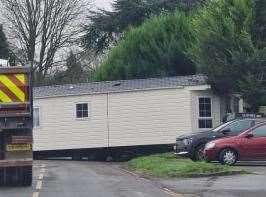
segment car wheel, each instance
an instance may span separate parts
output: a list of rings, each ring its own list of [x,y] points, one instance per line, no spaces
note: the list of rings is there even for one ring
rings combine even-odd
[[[205,160],[204,151],[205,144],[201,144],[197,146],[194,150],[194,154],[192,158],[190,158],[194,161],[201,161]]]
[[[225,149],[221,151],[219,155],[219,160],[221,164],[226,165],[234,165],[237,161],[237,155],[236,151],[235,151],[231,149]]]

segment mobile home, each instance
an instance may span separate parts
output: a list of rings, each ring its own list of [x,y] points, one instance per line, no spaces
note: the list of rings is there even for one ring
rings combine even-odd
[[[40,87],[34,88],[34,143],[33,150],[39,154],[54,153],[60,155],[64,155],[76,157],[90,156],[91,150],[99,151],[104,150],[122,149],[126,147],[135,150],[140,147],[162,147],[162,145],[170,145],[175,143],[176,136],[190,132],[209,129],[219,125],[225,112],[225,103],[223,99],[212,93],[211,88],[207,83],[205,75],[194,75],[192,76],[183,76],[163,78],[141,79],[74,84]]]

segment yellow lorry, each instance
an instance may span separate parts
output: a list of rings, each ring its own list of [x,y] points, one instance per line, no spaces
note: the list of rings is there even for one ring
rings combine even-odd
[[[32,136],[33,117],[32,106],[32,96],[31,75],[31,71],[29,67],[19,66],[21,67],[0,67],[0,186],[30,186],[32,183],[32,165],[33,161],[32,156],[32,145],[33,141]]]

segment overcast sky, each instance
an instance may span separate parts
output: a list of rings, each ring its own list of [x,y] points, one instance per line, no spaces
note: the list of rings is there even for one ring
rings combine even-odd
[[[98,8],[110,10],[111,8],[111,3],[115,1],[113,0],[92,0],[93,4],[93,9],[97,9]],[[0,23],[4,23],[3,17],[1,16],[1,12],[0,14]]]
[[[96,8],[106,9],[110,10],[111,8],[111,2],[115,1],[113,0],[94,0],[94,4]]]
[[[92,2],[92,9],[97,10],[97,8],[108,10],[111,10],[111,3],[115,1],[116,0],[90,0],[88,1]],[[4,28],[6,26],[5,23],[5,21],[1,15],[3,14],[0,11],[0,24],[4,24]],[[6,33],[8,34],[7,31]],[[1,8],[1,4],[0,6]]]

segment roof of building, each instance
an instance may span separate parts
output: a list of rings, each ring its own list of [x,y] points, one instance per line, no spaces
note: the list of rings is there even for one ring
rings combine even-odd
[[[112,81],[96,82],[90,83],[70,84],[49,86],[35,87],[33,93],[35,98],[56,97],[60,96],[77,95],[90,94],[107,93],[116,92],[131,91],[152,89],[175,88],[187,86],[192,86],[207,85],[207,77],[203,75],[192,75],[188,76],[184,76],[170,77],[160,78],[138,79],[128,80]]]

